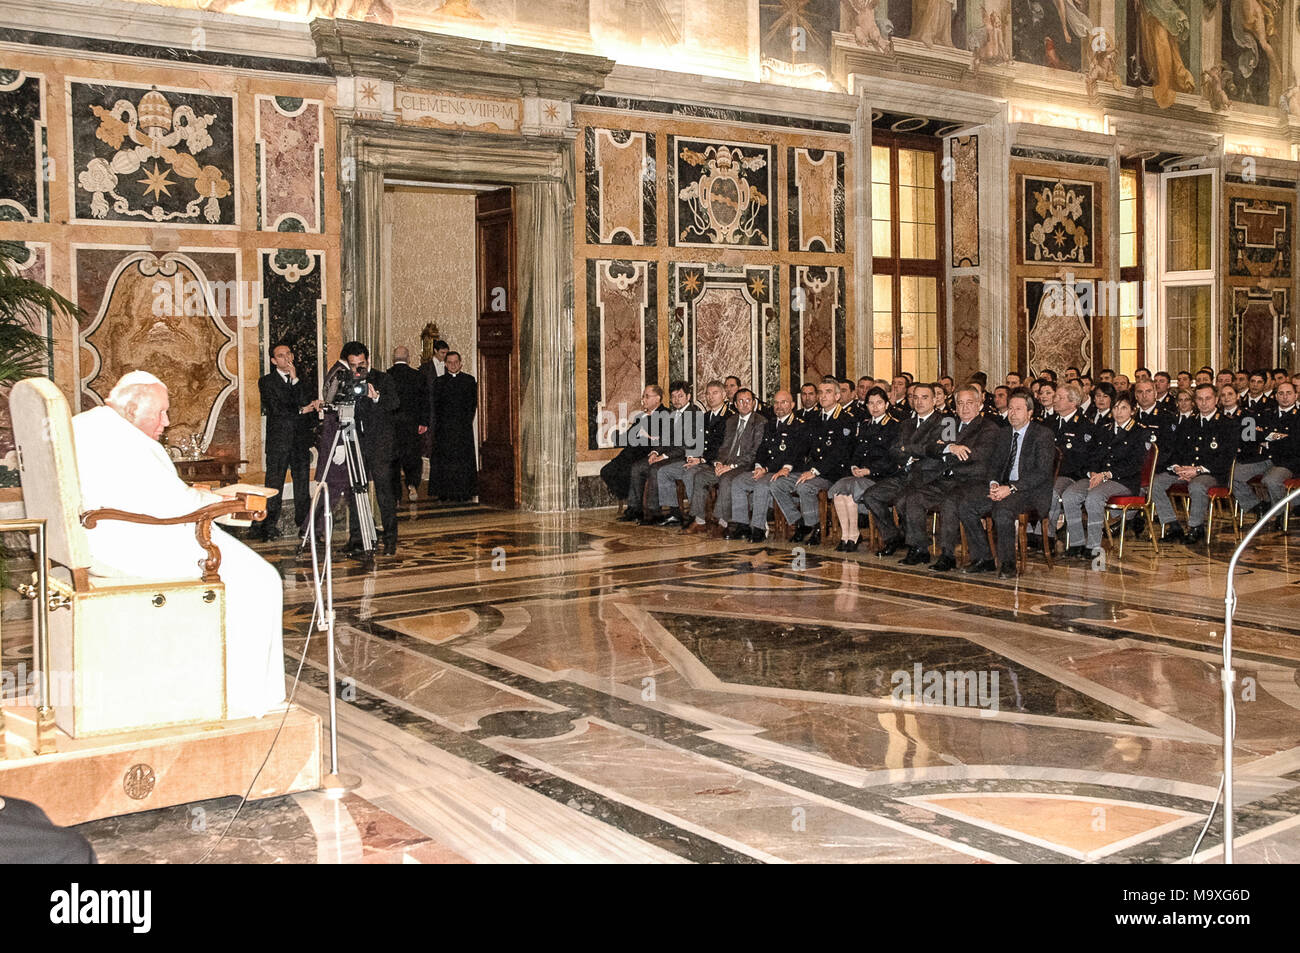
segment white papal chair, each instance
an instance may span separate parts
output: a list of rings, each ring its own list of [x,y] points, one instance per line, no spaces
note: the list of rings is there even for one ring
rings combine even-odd
[[[225,588],[219,576],[220,554],[210,539],[212,520],[225,515],[257,519],[264,515],[266,498],[244,493],[170,520],[113,510],[84,513],[69,408],[60,390],[46,377],[17,382],[9,398],[27,517],[46,520],[51,610],[49,617],[51,690],[56,726],[74,738],[221,721],[226,718]],[[201,580],[134,578],[99,573],[91,559],[84,527],[109,519],[156,525],[194,523],[197,538],[209,554]]]

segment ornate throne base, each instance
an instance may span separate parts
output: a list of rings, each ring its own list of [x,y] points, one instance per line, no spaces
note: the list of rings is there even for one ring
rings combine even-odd
[[[230,795],[242,796],[247,791],[278,729],[285,708],[276,708],[260,719],[242,719],[189,727],[130,732],[77,739],[55,730],[56,752],[38,756],[35,708],[5,708],[5,730],[0,749],[0,795],[29,800],[40,806],[56,824],[63,826]],[[291,705],[283,730],[249,798],[260,799],[319,788],[321,780],[321,723],[318,716]]]

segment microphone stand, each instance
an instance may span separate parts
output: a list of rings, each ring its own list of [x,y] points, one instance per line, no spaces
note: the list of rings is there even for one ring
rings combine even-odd
[[[327,480],[320,480],[314,492],[306,536],[312,541],[313,574],[315,583],[318,630],[323,628],[327,634],[327,667],[329,690],[329,728],[330,772],[322,781],[323,792],[330,798],[341,799],[346,793],[359,787],[361,783],[361,776],[339,771],[337,716],[337,690],[335,660],[335,611],[333,605],[332,566],[332,519]],[[320,568],[317,561],[316,540],[314,530],[318,503],[323,500],[325,548],[324,565],[324,588],[322,593]]]
[[[1267,523],[1300,497],[1300,489],[1297,489],[1272,506],[1254,525],[1235,550],[1228,567],[1225,594],[1225,622],[1223,646],[1223,667],[1221,673],[1223,696],[1224,737],[1223,742],[1224,783],[1224,864],[1233,864],[1234,819],[1233,814],[1233,740],[1235,736],[1235,710],[1233,694],[1236,673],[1231,667],[1232,623],[1237,604],[1234,575],[1237,564],[1248,545]]]

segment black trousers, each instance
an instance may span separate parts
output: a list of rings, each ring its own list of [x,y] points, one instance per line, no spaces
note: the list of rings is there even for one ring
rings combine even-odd
[[[42,809],[33,803],[13,798],[2,798],[3,805],[0,809],[0,865],[15,864],[92,864],[98,862],[93,848],[86,838],[72,830],[53,825]]]
[[[303,529],[309,512],[310,500],[310,488],[309,475],[310,453],[306,445],[272,446],[267,447],[267,459],[266,486],[279,492],[268,501],[266,518],[263,525],[268,528],[276,527],[281,512],[286,471],[290,473],[294,494],[295,523],[300,533]]]
[[[414,420],[407,421],[400,418],[396,421],[395,433],[397,458],[396,467],[399,479],[398,490],[404,486],[418,488],[422,480],[423,472],[423,463],[421,437],[418,431],[419,422]]]
[[[901,475],[877,481],[867,492],[862,501],[875,519],[875,523],[883,544],[889,544],[897,541],[904,533],[896,526],[891,509],[910,487],[907,475]],[[904,530],[906,526],[906,514],[900,506],[900,514],[904,519]]]
[[[397,488],[398,474],[395,461],[391,459],[373,462],[366,456],[365,461],[368,476],[372,482],[375,499],[378,505],[382,527],[381,538],[395,542],[397,538]],[[352,494],[348,492],[347,499],[349,510],[349,546],[360,545],[361,539],[355,499]]]
[[[1005,499],[995,502],[989,499],[987,486],[972,485],[962,492],[958,507],[961,523],[966,529],[971,562],[977,562],[993,558],[980,520],[987,515],[992,517],[997,549],[996,560],[1000,568],[1007,567],[1015,568],[1017,540],[1016,525],[1018,514],[1040,507],[1042,501],[1031,500],[1025,494],[1014,493]]]

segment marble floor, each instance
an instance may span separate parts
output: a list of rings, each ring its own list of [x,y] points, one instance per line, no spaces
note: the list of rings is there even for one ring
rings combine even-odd
[[[932,572],[869,555],[734,542],[615,522],[612,509],[550,516],[407,503],[398,556],[378,559],[373,572],[348,562],[337,568],[340,763],[363,781],[343,802],[314,793],[249,804],[220,844],[234,799],[82,825],[104,860],[310,862],[857,862],[946,863],[1177,862],[1189,858],[1220,779],[1220,660],[1229,531],[1211,549],[1128,541],[1124,562],[1048,566],[1036,555],[1019,581]],[[1300,539],[1272,533],[1242,561],[1234,635],[1238,676],[1236,754],[1238,861],[1300,862],[1300,579]],[[286,673],[292,677],[306,652],[298,702],[325,711],[325,644],[317,635],[304,645],[312,607],[311,569],[283,539],[259,547],[286,577]],[[1193,861],[1218,863],[1223,849],[1216,818]]]

